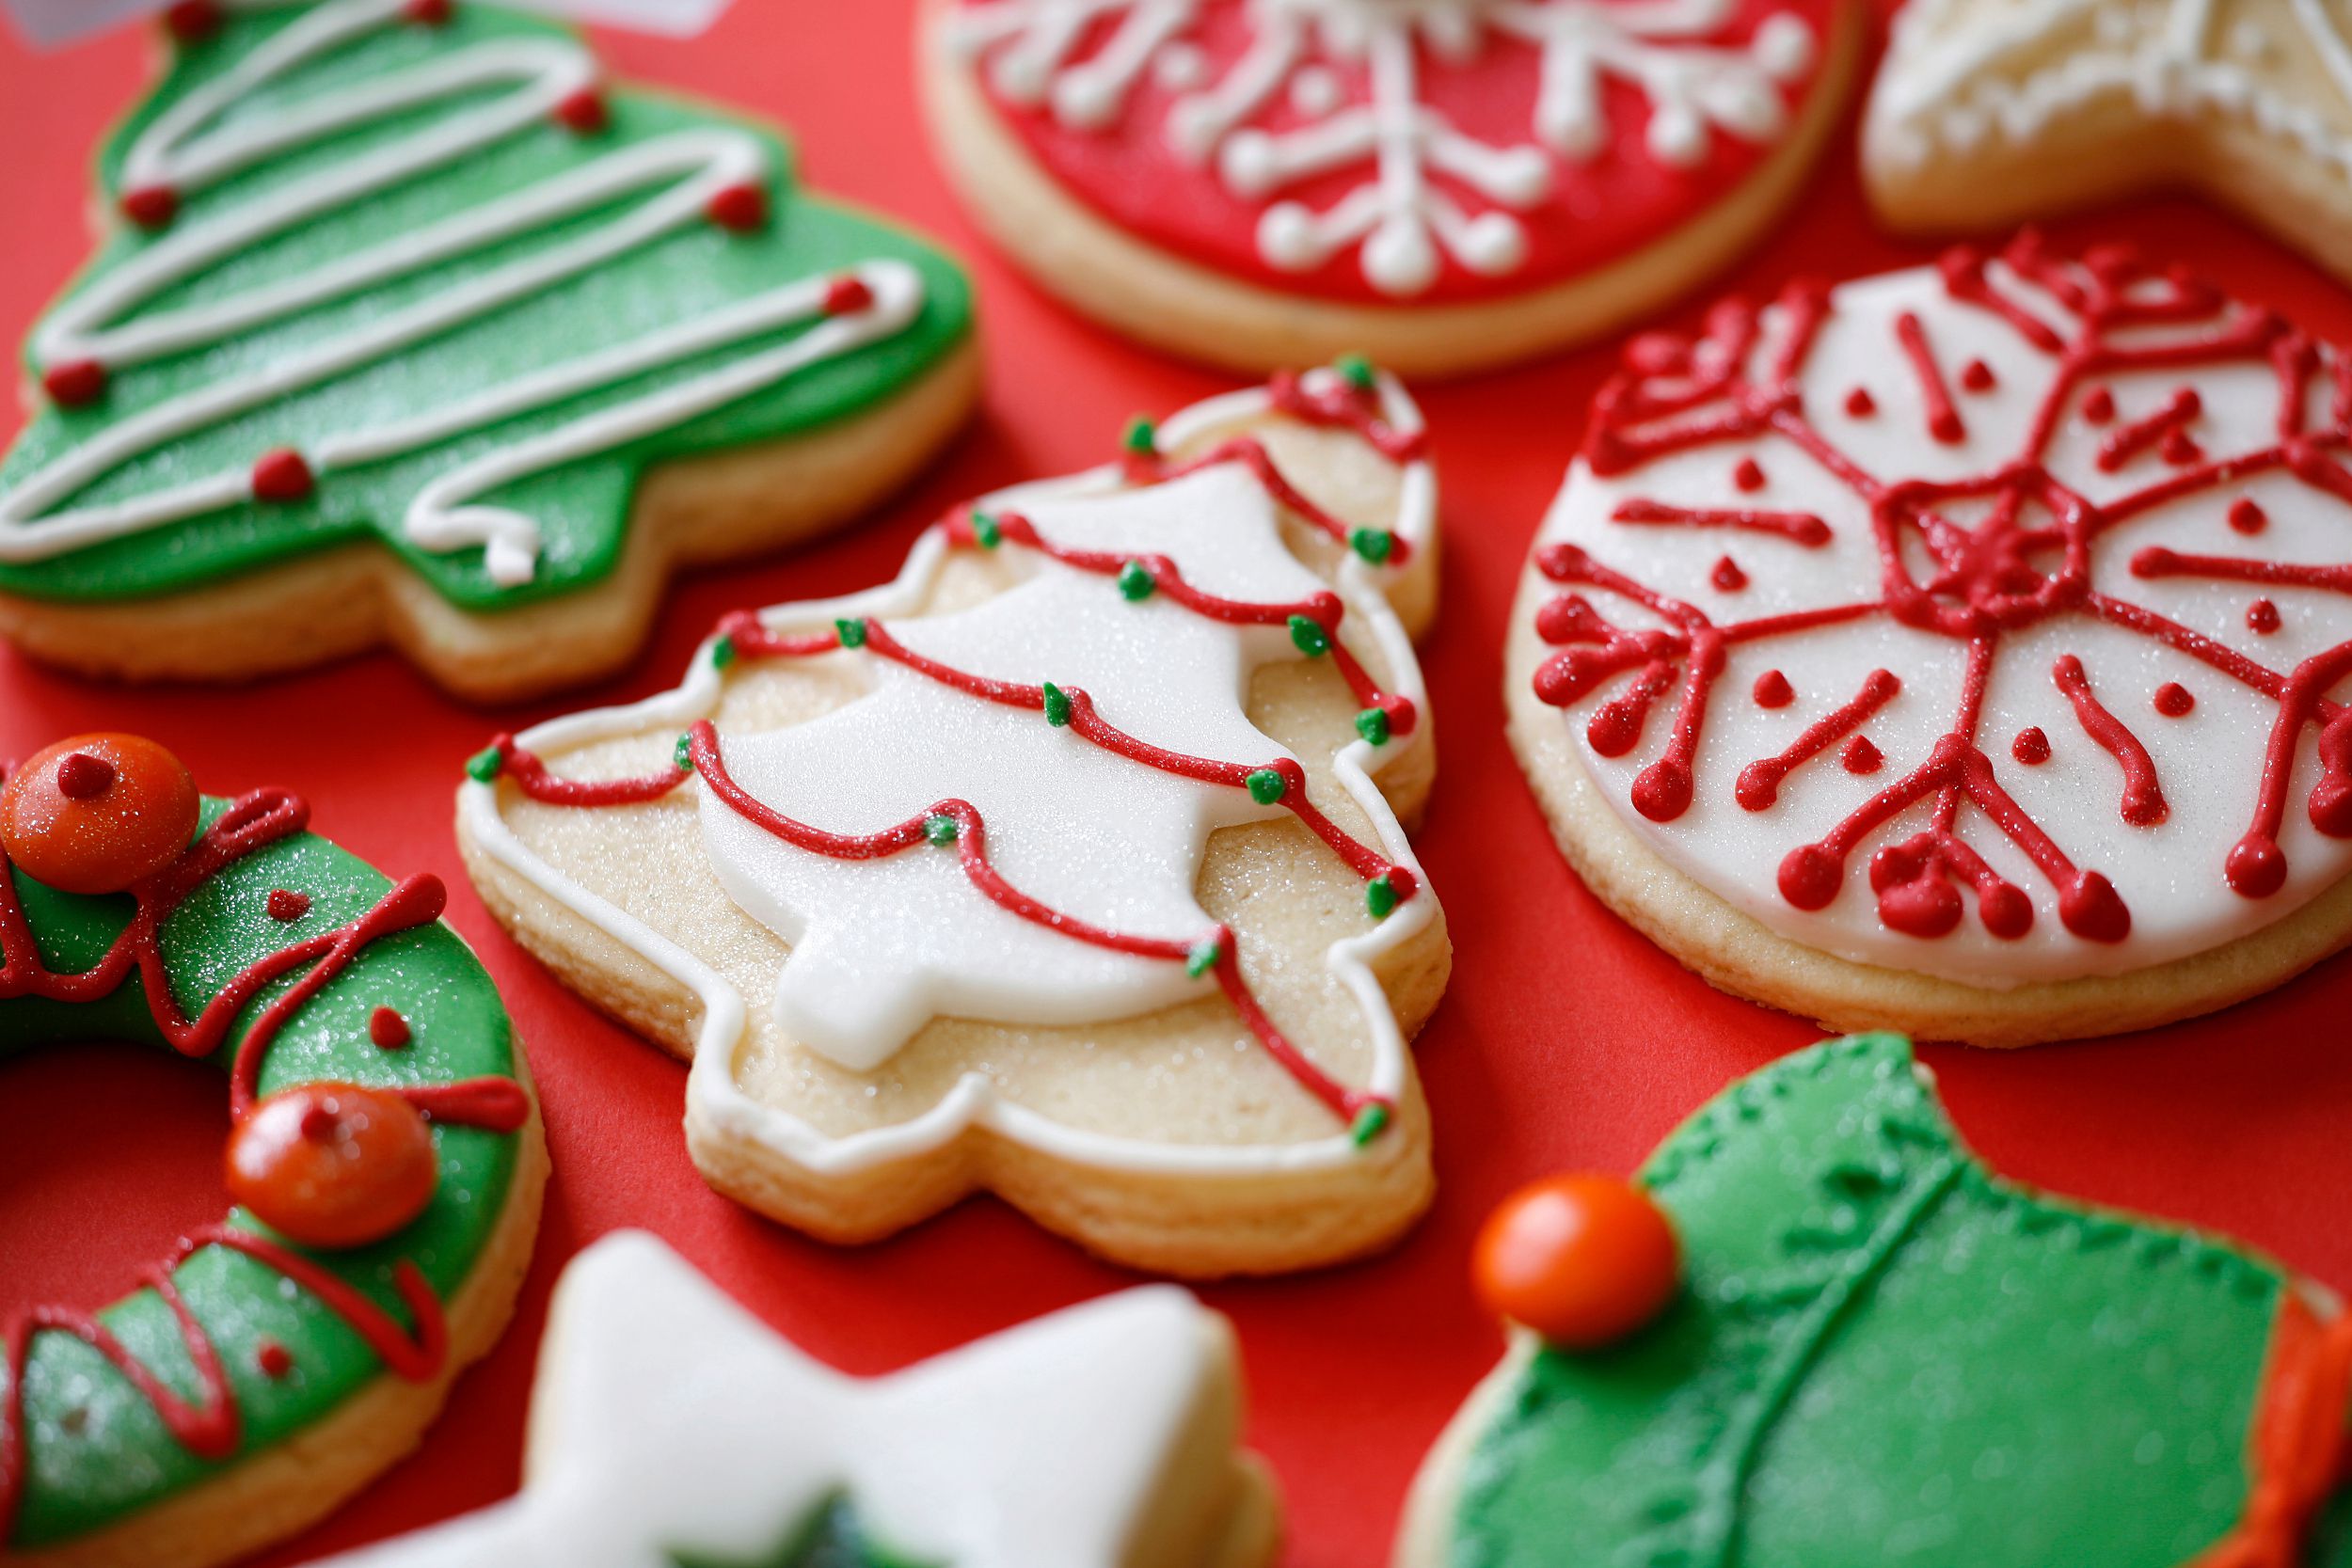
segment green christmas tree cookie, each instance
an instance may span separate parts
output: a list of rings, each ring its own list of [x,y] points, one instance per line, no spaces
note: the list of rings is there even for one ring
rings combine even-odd
[[[961,422],[976,386],[967,282],[925,242],[802,193],[778,136],[694,103],[611,86],[583,40],[557,24],[449,0],[198,0],[171,8],[169,71],[100,153],[102,200],[118,216],[92,264],[28,336],[24,366],[42,401],[0,472],[0,630],[45,658],[94,673],[133,677],[232,678],[294,668],[392,640],[452,689],[481,697],[516,696],[617,666],[636,648],[672,566],[756,551],[845,520],[906,478]]]
[[[1530,1188],[1497,1215],[1481,1245],[1480,1282],[1490,1302],[1519,1321],[1511,1353],[1459,1416],[1423,1470],[1398,1552],[1399,1568],[2279,1568],[2352,1563],[2343,1498],[2352,1328],[2332,1294],[2231,1244],[2044,1196],[1994,1176],[1960,1143],[1903,1038],[1876,1034],[1823,1043],[1733,1085],[1672,1135],[1629,1187],[1585,1177]]]

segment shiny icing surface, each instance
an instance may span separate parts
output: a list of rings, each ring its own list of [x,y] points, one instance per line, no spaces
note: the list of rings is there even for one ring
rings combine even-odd
[[[2343,457],[2352,408],[2342,359],[2280,321],[2118,250],[2060,260],[2026,239],[2001,259],[1968,256],[1828,291],[1799,288],[1758,316],[1735,303],[1718,309],[1703,341],[1638,340],[1542,530],[1523,609],[1547,648],[1534,682],[1619,816],[1673,865],[1781,935],[1850,958],[1991,986],[2132,970],[2217,947],[2288,915],[2346,871],[2352,735],[2330,694],[2352,663],[2344,531],[2352,481]]]
[[[1221,270],[1292,292],[1357,300],[1475,299],[1509,295],[1605,266],[1692,222],[1740,184],[1783,135],[1811,88],[1836,7],[1827,0],[1672,0],[1634,5],[1579,0],[961,0],[944,19],[936,44],[975,75],[1031,154],[1082,200],[1145,239]]]

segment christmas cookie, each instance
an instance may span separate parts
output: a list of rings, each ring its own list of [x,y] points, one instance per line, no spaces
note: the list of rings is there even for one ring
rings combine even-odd
[[[599,1242],[569,1265],[558,1288],[533,1400],[524,1490],[515,1500],[332,1561],[332,1568],[548,1568],[589,1562],[693,1568],[1255,1568],[1273,1560],[1279,1506],[1264,1465],[1237,1446],[1242,1392],[1232,1334],[1224,1320],[1172,1286],[1135,1289],[1037,1321],[887,1377],[857,1380],[818,1365],[776,1337],[649,1234],[626,1232]]]
[[[95,1313],[68,1306],[36,1307],[8,1323],[0,1375],[0,1557],[27,1568],[125,1563],[188,1568],[232,1559],[304,1528],[413,1448],[460,1370],[485,1352],[508,1319],[536,1228],[546,1160],[522,1054],[487,974],[439,917],[446,893],[431,875],[394,883],[307,830],[309,804],[278,788],[207,800],[167,751],[135,736],[88,736],[59,743],[20,766],[0,792],[0,1050],[120,1036],[219,1063],[227,1074],[230,1124],[224,1172],[234,1209],[183,1239],[134,1292]]]
[[[2352,277],[2352,17],[2324,0],[1913,0],[1895,16],[1889,51],[1872,90],[1864,131],[1864,167],[1873,201],[1883,217],[1904,229],[1947,230],[2001,224],[2153,186],[2193,185],[2305,248],[2321,264]]]
[[[927,0],[921,71],[936,148],[985,228],[1054,293],[1120,330],[1184,355],[1256,372],[1359,349],[1407,373],[1458,372],[1519,359],[1606,331],[1668,299],[1741,249],[1790,199],[1837,115],[1857,47],[1861,8],[1846,0]]]
[[[1398,1568],[1557,1568],[1562,1563],[1743,1563],[1749,1568],[1835,1568],[1896,1561],[1935,1568],[2287,1568],[2352,1562],[2352,1497],[2344,1493],[2352,1381],[2352,1325],[2334,1294],[2231,1243],[2048,1197],[1990,1174],[1959,1141],[1901,1037],[1881,1035],[1826,1042],[1737,1084],[1670,1137],[1631,1185],[1584,1178],[1532,1188],[1498,1213],[1480,1247],[1481,1292],[1514,1323],[1510,1352],[1441,1439],[1418,1481],[1396,1558]],[[1606,1297],[1633,1307],[1595,1337],[1591,1303]]]
[[[2336,690],[2352,669],[2351,519],[2352,361],[2273,314],[2116,247],[2064,260],[2027,235],[1998,257],[1958,250],[1934,266],[1828,288],[1800,283],[1764,310],[1726,302],[1696,341],[1642,339],[1598,400],[1584,448],[1537,539],[1514,621],[1507,689],[1513,738],[1570,859],[1603,899],[1716,985],[1841,1027],[1881,1026],[1997,1046],[2151,1026],[2255,995],[2336,950],[2352,929],[2352,722]]]
[[[1451,959],[1443,921],[1399,823],[1418,815],[1434,769],[1422,682],[1406,629],[1426,624],[1435,578],[1434,487],[1417,412],[1397,385],[1359,363],[1201,404],[1156,428],[1137,420],[1120,464],[992,496],[934,526],[894,583],[850,598],[726,617],[675,693],[504,736],[476,760],[459,803],[460,844],[490,910],[576,990],[691,1064],[686,1126],[694,1161],[720,1191],[834,1241],[879,1238],[986,1187],[1109,1258],[1188,1275],[1296,1268],[1364,1253],[1396,1237],[1429,1198],[1428,1119],[1405,1044],[1438,1001]]]
[[[450,0],[196,0],[170,8],[169,70],[99,159],[108,231],[90,268],[31,333],[25,357],[38,412],[0,468],[0,630],[38,657],[100,675],[136,678],[249,678],[392,642],[450,689],[482,700],[523,695],[617,668],[635,650],[672,567],[761,550],[850,518],[922,464],[960,422],[976,388],[967,285],[955,266],[920,240],[803,194],[778,137],[679,100],[615,88],[582,40],[558,25]]]

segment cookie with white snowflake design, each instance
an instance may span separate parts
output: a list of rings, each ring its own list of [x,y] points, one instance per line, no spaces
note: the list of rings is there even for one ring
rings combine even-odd
[[[1935,265],[1828,288],[1800,283],[1765,309],[1727,301],[1697,340],[1641,339],[1598,398],[1584,447],[1537,539],[1514,619],[1507,676],[1512,736],[1570,859],[1604,900],[1718,986],[1823,1021],[2005,1046],[2156,1025],[2260,993],[2339,948],[2352,930],[2352,631],[2345,541],[2352,517],[2352,360],[2280,318],[2117,246],[2061,259],[2027,234],[1997,256],[1957,250]]]
[[[628,1231],[604,1239],[574,1259],[559,1283],[532,1402],[524,1488],[513,1500],[330,1560],[341,1568],[1259,1568],[1276,1554],[1280,1506],[1265,1465],[1238,1445],[1242,1394],[1233,1338],[1227,1322],[1173,1286],[1144,1287],[1069,1308],[882,1378],[855,1379],[816,1363],[751,1316],[651,1235]]]
[[[2352,277],[2352,12],[2330,0],[1915,0],[1896,15],[1887,55],[1873,86],[1862,140],[1866,179],[1880,215],[1904,229],[1948,231],[2002,225],[2151,187],[2187,185],[2229,204],[2306,250],[2320,264]]]
[[[1671,297],[1740,251],[1790,200],[1836,118],[1857,54],[1861,7],[1843,0],[927,0],[920,70],[938,153],[984,226],[1014,259],[1072,305],[1132,336],[1188,356],[1256,372],[1360,350],[1408,374],[1455,373],[1518,360],[1610,330]]]
[[[635,653],[674,566],[736,559],[849,522],[930,460],[960,425],[977,390],[968,280],[935,246],[802,190],[780,135],[702,106],[612,84],[587,42],[564,25],[456,0],[185,0],[168,9],[167,73],[100,152],[98,175],[109,226],[91,265],[28,334],[34,417],[0,465],[0,632],[40,659],[107,678],[237,681],[392,644],[450,689],[481,701],[516,698],[614,671]]]
[[[691,1057],[686,1127],[695,1163],[719,1190],[825,1239],[884,1236],[984,1187],[1109,1258],[1176,1274],[1265,1272],[1327,1262],[1385,1245],[1429,1198],[1428,1117],[1405,1044],[1438,1002],[1451,960],[1442,917],[1399,823],[1418,815],[1435,768],[1411,628],[1428,623],[1435,579],[1434,486],[1417,412],[1399,386],[1359,361],[1199,404],[1156,428],[1138,420],[1117,465],[988,497],[934,526],[893,583],[858,596],[726,617],[675,693],[504,736],[475,761],[458,817],[468,864],[493,912],[572,987],[661,1045]]]

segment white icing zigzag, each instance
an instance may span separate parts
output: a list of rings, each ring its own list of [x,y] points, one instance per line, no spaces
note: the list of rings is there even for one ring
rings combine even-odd
[[[404,24],[407,0],[327,0],[158,118],[128,150],[124,190],[195,194],[315,140],[448,102],[451,111],[418,131],[176,229],[82,290],[43,324],[31,343],[36,371],[84,365],[109,372],[217,345],[619,203],[630,203],[569,238],[295,350],[262,374],[201,386],[107,426],[0,493],[0,562],[38,561],[255,499],[256,469],[234,467],[122,499],[71,505],[83,491],[163,447],[387,359],[703,222],[722,193],[766,184],[771,158],[757,136],[726,127],[680,132],[617,150],[559,175],[304,272],[202,304],[140,313],[151,300],[317,218],[544,125],[561,103],[598,83],[597,61],[578,40],[552,37],[489,40],[262,114],[250,105],[284,76],[365,36]],[[433,480],[410,500],[404,527],[419,547],[441,553],[483,545],[491,579],[511,587],[534,577],[541,538],[534,518],[476,499],[492,489],[670,429],[781,382],[800,370],[904,330],[922,309],[921,276],[901,261],[875,261],[854,270],[868,296],[858,309],[829,312],[831,278],[809,277],[480,389],[456,388],[453,402],[308,438],[297,454],[313,477],[386,462],[805,321],[818,324],[782,344],[478,455]],[[280,9],[290,0],[227,0],[239,10]]]
[[[1754,141],[1779,135],[1787,120],[1778,87],[1807,70],[1817,41],[1803,20],[1784,12],[1766,19],[1746,46],[1709,46],[1733,11],[1731,0],[982,0],[949,15],[947,44],[969,57],[989,56],[990,81],[1012,103],[1046,104],[1064,125],[1100,128],[1120,114],[1147,71],[1182,90],[1163,127],[1170,145],[1188,159],[1214,160],[1222,183],[1236,198],[1265,204],[1257,229],[1261,255],[1276,268],[1305,272],[1359,245],[1364,277],[1386,294],[1417,295],[1437,280],[1441,250],[1476,274],[1506,275],[1523,264],[1527,235],[1510,210],[1528,211],[1553,194],[1555,157],[1587,161],[1605,146],[1604,78],[1631,84],[1650,103],[1646,149],[1662,166],[1689,167],[1707,154],[1710,126]],[[1499,147],[1464,133],[1424,99],[1419,78],[1423,53],[1443,63],[1470,60],[1502,37],[1541,50],[1541,81],[1524,141]],[[1219,80],[1199,86],[1207,67],[1186,34],[1210,11],[1233,3],[1245,11],[1252,42]],[[1323,212],[1278,194],[1323,174],[1360,169],[1360,182]],[[1301,123],[1272,132],[1249,124],[1285,89]],[[1432,176],[1453,179],[1496,205],[1472,216]],[[1368,75],[1369,98],[1351,103],[1335,67]],[[1113,17],[1105,41],[1080,58],[1081,40]]]

